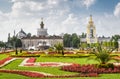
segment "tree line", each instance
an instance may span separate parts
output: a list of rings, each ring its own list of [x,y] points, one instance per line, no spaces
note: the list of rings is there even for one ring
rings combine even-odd
[[[80,37],[75,33],[71,34],[66,34],[68,33],[64,34],[63,39],[63,41],[64,47],[68,47],[79,48],[80,41]]]

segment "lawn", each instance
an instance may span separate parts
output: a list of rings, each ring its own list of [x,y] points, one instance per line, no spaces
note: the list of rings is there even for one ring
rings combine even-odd
[[[0,60],[1,60],[8,57],[8,55],[6,54],[0,54]]]
[[[22,59],[18,59],[11,62],[11,63],[1,68],[2,69],[18,70],[22,70],[35,71],[48,73],[56,75],[64,75],[77,74],[74,72],[69,72],[60,70],[60,67],[25,67],[17,66],[24,60]],[[64,62],[71,63],[86,64],[95,64],[99,62],[92,60],[89,60],[89,62],[87,57],[83,58],[79,58],[63,57],[35,57],[37,58],[36,62]],[[69,79],[120,79],[120,78],[119,74],[101,74],[100,77],[87,77],[71,78],[66,78]],[[1,73],[0,74],[0,79],[9,79],[7,78],[12,79],[41,79],[39,78],[33,78],[20,75],[15,74]],[[9,55],[4,54],[0,54],[0,58],[2,59],[7,57]],[[50,78],[40,78],[43,79],[52,79]],[[54,79],[56,79],[55,77]],[[66,79],[65,77],[64,79]]]

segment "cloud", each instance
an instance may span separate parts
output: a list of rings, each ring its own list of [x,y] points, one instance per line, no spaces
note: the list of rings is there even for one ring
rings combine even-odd
[[[69,14],[67,18],[68,19],[66,19],[61,23],[66,24],[71,24],[69,25],[77,24],[78,19],[76,19],[78,18],[73,15],[75,14]]]
[[[81,11],[82,11],[87,8],[87,9],[91,7],[90,6],[94,4],[96,0],[10,0],[13,2],[11,2],[12,4],[11,11],[7,13],[0,11],[0,26],[4,28],[0,29],[0,36],[3,38],[0,38],[0,40],[6,40],[7,38],[8,33],[12,33],[10,34],[13,35],[13,31],[16,30],[16,34],[22,28],[27,33],[29,32],[36,35],[37,33],[37,28],[41,27],[39,25],[42,17],[44,18],[45,28],[47,28],[50,35],[56,34],[67,33],[75,33],[80,34],[83,32],[87,33],[86,32],[87,25],[88,23],[89,17],[88,13],[82,14],[81,15]],[[105,15],[93,15],[93,20],[95,24],[97,30],[97,34],[100,35],[108,35],[112,34],[119,33],[119,29],[116,29],[115,33],[112,28],[119,28],[120,23],[117,21],[119,21],[119,17],[118,19],[113,16],[106,13]]]
[[[95,0],[84,0],[82,1],[84,6],[88,9],[89,7],[95,3]]]
[[[17,18],[15,17],[21,18],[22,17],[23,18],[25,16],[29,16],[27,17],[33,16],[34,13],[40,12],[46,9],[47,8],[45,4],[44,6],[44,3],[40,3],[32,1],[16,1],[18,2],[14,2],[14,5],[13,3],[11,14],[10,13],[11,16]]]
[[[120,1],[115,7],[114,14],[116,17],[120,17]]]

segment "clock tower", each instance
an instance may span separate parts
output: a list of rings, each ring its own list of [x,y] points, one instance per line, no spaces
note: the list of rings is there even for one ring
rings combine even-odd
[[[92,19],[92,15],[90,15],[90,17],[87,27],[87,35],[86,39],[88,44],[94,43],[98,43],[97,42],[96,29],[94,23]]]

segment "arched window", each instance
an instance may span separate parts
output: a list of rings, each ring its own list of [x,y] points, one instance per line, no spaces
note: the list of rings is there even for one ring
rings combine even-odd
[[[93,29],[90,29],[90,37],[93,38],[94,37],[93,33]]]

